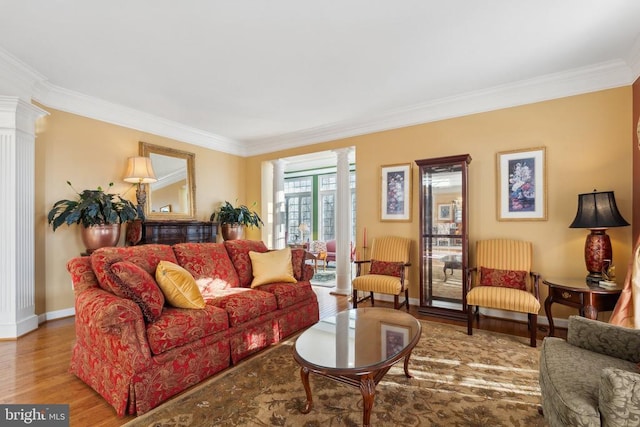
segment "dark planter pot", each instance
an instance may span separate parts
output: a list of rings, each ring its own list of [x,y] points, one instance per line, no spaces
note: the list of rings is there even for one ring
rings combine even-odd
[[[97,249],[103,247],[116,246],[120,237],[121,224],[116,224],[96,225],[88,227],[81,227],[81,234],[82,240],[88,253],[91,253]]]
[[[245,226],[240,224],[230,224],[226,223],[221,225],[221,233],[224,240],[233,240],[244,239],[245,233]]]

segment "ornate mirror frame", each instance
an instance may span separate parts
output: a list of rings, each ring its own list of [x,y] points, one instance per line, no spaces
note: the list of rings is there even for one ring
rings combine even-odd
[[[177,212],[172,210],[170,205],[166,205],[168,211],[160,211],[160,209],[153,209],[153,188],[163,181],[163,177],[158,175],[158,169],[154,165],[154,170],[159,181],[153,184],[146,184],[147,197],[144,209],[146,218],[150,220],[166,220],[195,219],[196,211],[195,158],[195,154],[193,153],[139,141],[139,155],[152,158],[152,165],[154,155],[164,156],[184,160],[186,161],[186,170],[184,174],[186,181],[186,207]]]

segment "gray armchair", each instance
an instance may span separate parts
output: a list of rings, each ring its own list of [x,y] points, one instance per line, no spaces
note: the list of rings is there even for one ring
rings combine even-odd
[[[569,320],[567,341],[557,338],[545,338],[541,349],[539,379],[542,397],[542,406],[545,418],[551,427],[562,426],[640,426],[640,370],[637,365],[640,360],[640,330],[630,329],[572,315]]]

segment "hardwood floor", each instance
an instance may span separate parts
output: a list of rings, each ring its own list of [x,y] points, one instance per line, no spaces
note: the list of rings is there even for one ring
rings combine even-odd
[[[35,331],[14,341],[0,341],[0,403],[57,404],[70,404],[70,426],[84,427],[89,426],[120,426],[135,417],[130,416],[122,418],[116,416],[114,409],[105,402],[99,395],[68,371],[72,346],[75,338],[74,317],[46,322]],[[321,319],[351,307],[347,297],[330,295],[330,288],[314,287],[318,295]],[[528,344],[526,324],[481,317],[481,328],[488,330],[515,335],[523,337],[523,346]],[[420,315],[417,311],[417,307],[412,306],[409,311],[419,319],[445,322],[463,326],[463,322],[449,321]],[[556,328],[556,335],[566,336],[566,330]],[[389,303],[376,301],[376,306],[391,307]],[[538,338],[543,338],[545,332],[538,330]],[[368,302],[358,306],[369,306]]]

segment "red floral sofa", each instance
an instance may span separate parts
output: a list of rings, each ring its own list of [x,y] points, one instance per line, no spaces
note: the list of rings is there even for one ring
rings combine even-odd
[[[73,258],[66,266],[72,277],[75,295],[76,325],[76,339],[72,353],[70,371],[104,397],[115,409],[118,415],[144,413],[176,394],[260,350],[318,321],[319,313],[317,297],[309,282],[314,268],[304,265],[304,251],[293,249],[291,259],[296,283],[272,283],[251,289],[252,267],[249,251],[267,252],[266,246],[260,241],[238,240],[221,243],[187,243],[170,246],[154,244],[137,246],[99,249],[89,256]],[[203,291],[205,307],[201,309],[174,308],[161,302],[156,311],[148,309],[159,304],[148,293],[136,291],[137,279],[122,280],[122,275],[118,276],[117,289],[113,288],[114,270],[118,265],[133,264],[153,276],[159,261],[174,262],[189,271]]]

